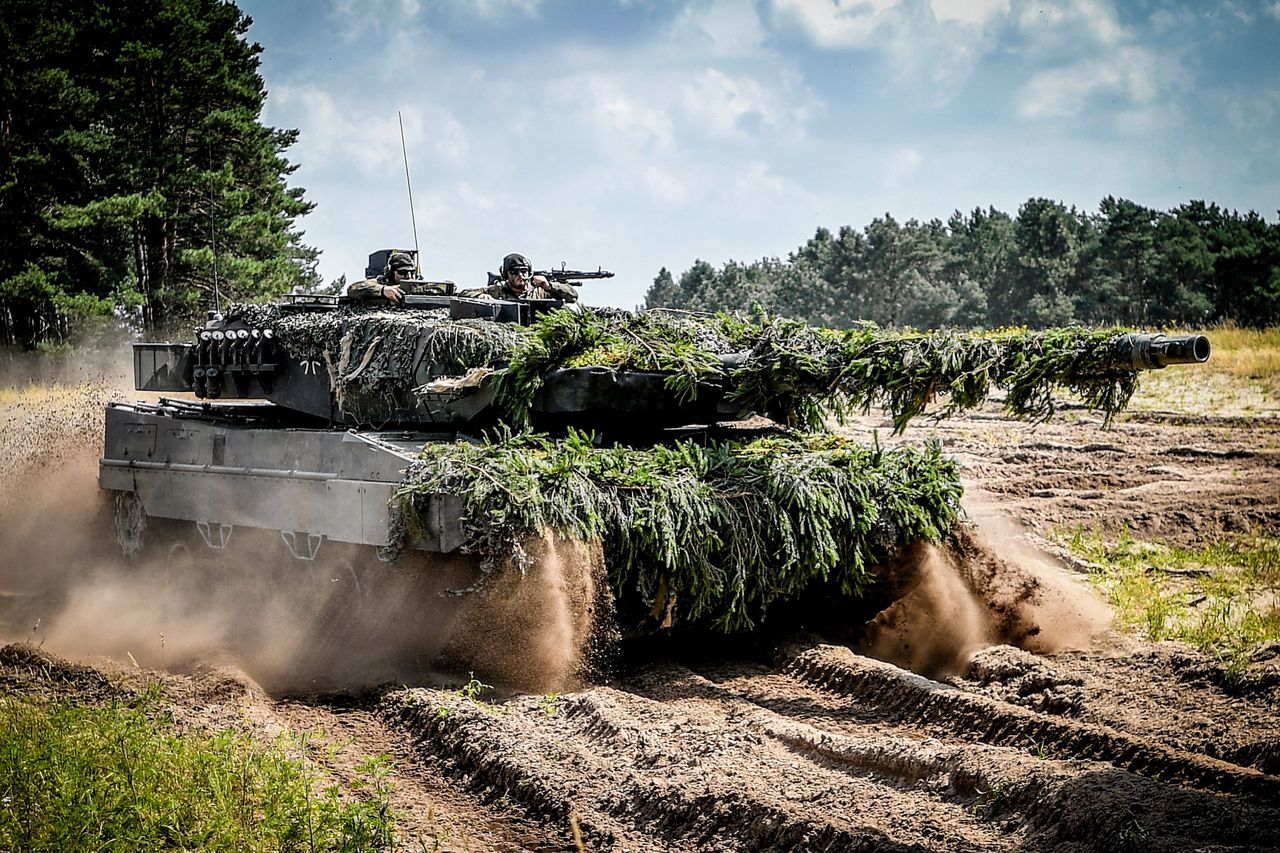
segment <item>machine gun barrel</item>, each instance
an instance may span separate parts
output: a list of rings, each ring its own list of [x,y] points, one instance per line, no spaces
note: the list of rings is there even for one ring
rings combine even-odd
[[[568,270],[562,265],[561,269],[539,270],[533,272],[534,276],[545,276],[548,280],[563,283],[568,283],[574,281],[592,280],[610,278],[614,277],[615,273],[599,268],[595,271]]]
[[[1118,336],[1115,342],[1115,367],[1138,370],[1161,369],[1170,364],[1190,364],[1207,362],[1211,352],[1210,341],[1203,335],[1167,335],[1156,333],[1127,333]]]

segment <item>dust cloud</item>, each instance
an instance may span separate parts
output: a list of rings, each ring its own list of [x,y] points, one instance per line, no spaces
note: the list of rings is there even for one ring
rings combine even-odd
[[[107,383],[124,392],[132,388],[132,335],[126,330],[105,325],[88,330],[70,343],[65,351],[33,352],[9,348],[0,348],[0,388],[11,388],[24,386],[77,385],[87,382]]]
[[[866,653],[931,677],[964,674],[976,652],[994,645],[1010,645],[1038,653],[1092,647],[1111,624],[1107,607],[1049,556],[1031,545],[1013,520],[1001,513],[997,505],[983,494],[969,494],[965,507],[974,527],[958,527],[940,547],[921,542],[909,549],[886,572],[895,600],[868,624],[864,646]]]
[[[523,578],[502,573],[490,588],[459,597],[449,593],[476,584],[479,563],[473,557],[406,552],[397,563],[379,563],[372,549],[325,541],[315,562],[294,559],[275,533],[236,528],[224,553],[210,550],[192,525],[149,519],[140,556],[126,561],[116,543],[113,499],[96,485],[105,402],[139,397],[119,377],[85,380],[71,387],[17,381],[0,401],[0,485],[0,642],[26,642],[73,659],[100,656],[183,673],[211,667],[235,667],[266,690],[284,693],[352,691],[389,682],[430,683],[468,672],[508,690],[561,690],[577,678],[585,645],[593,635],[603,587],[597,582],[602,566],[598,547],[550,540],[529,542],[532,564]]]
[[[599,544],[578,543],[548,534],[522,542],[521,549],[528,563],[522,571],[510,558],[499,568],[491,586],[467,602],[446,655],[466,662],[479,678],[531,692],[552,692],[578,686],[578,678],[592,666],[590,656],[599,631],[609,629],[611,609],[605,576],[603,556]]]

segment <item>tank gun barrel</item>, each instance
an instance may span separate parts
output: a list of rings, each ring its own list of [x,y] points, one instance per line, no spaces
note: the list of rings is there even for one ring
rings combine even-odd
[[[1138,370],[1161,369],[1170,364],[1192,364],[1207,362],[1212,348],[1208,339],[1205,335],[1167,335],[1156,333],[1127,333],[1118,336],[1115,342],[1115,367]]]

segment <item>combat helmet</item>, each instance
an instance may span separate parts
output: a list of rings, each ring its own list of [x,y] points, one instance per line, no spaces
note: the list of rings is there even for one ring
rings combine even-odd
[[[409,272],[411,273],[416,272],[416,265],[412,256],[406,252],[392,252],[388,259],[384,274],[389,274],[393,271],[398,271],[402,273]]]
[[[514,270],[523,270],[528,272],[532,272],[532,265],[530,260],[524,255],[517,253],[511,253],[504,257],[500,271],[504,280],[510,272]]]

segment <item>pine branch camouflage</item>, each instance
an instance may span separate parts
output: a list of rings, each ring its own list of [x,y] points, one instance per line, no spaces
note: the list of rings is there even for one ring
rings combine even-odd
[[[485,556],[490,570],[498,557],[515,556],[524,537],[550,530],[562,537],[603,543],[609,582],[618,598],[637,595],[647,604],[673,593],[678,617],[683,622],[706,622],[725,632],[750,628],[776,602],[793,600],[819,583],[850,598],[862,595],[871,580],[873,567],[892,557],[901,547],[921,539],[939,542],[957,519],[961,490],[956,462],[943,456],[937,442],[922,448],[875,449],[831,435],[700,444],[689,442],[648,448],[594,447],[588,435],[572,432],[562,441],[529,433],[479,445],[464,442],[433,446],[410,466],[397,497],[408,519],[425,510],[428,495],[452,494],[464,500],[465,551]]]
[[[977,406],[995,389],[1004,389],[1010,415],[1040,420],[1054,414],[1056,393],[1067,388],[1110,421],[1137,389],[1137,371],[1114,365],[1115,342],[1127,329],[1093,330],[1077,327],[1034,332],[1016,329],[980,334],[949,331],[889,332],[868,324],[851,330],[820,329],[782,318],[698,314],[670,311],[551,312],[530,327],[476,320],[449,320],[446,310],[351,306],[335,312],[289,313],[274,305],[235,305],[227,314],[276,331],[278,343],[294,356],[338,364],[345,349],[357,365],[376,340],[380,341],[358,378],[362,389],[402,393],[413,384],[411,357],[419,331],[431,331],[427,346],[432,376],[460,376],[477,367],[492,370],[503,418],[516,429],[528,427],[531,403],[552,370],[592,366],[667,374],[667,386],[684,397],[695,398],[700,380],[726,380],[739,411],[764,413],[787,425],[820,432],[830,414],[884,407],[900,433],[911,419],[937,406],[937,418]],[[342,371],[335,378],[335,391],[348,380]]]
[[[935,408],[938,418],[979,405],[995,387],[1006,390],[1006,407],[1015,415],[1042,419],[1054,413],[1056,393],[1066,387],[1109,419],[1126,405],[1136,386],[1136,370],[1116,368],[1115,341],[1124,330],[1009,330],[986,334],[887,332],[869,324],[841,332],[782,319],[663,311],[552,312],[530,327],[477,320],[452,321],[446,311],[357,306],[317,314],[246,305],[232,307],[230,314],[275,331],[277,343],[295,355],[325,362],[339,403],[354,407],[374,394],[414,393],[413,355],[420,346],[433,375],[458,377],[480,368],[494,384],[500,427],[484,442],[430,443],[406,471],[394,507],[408,531],[422,525],[429,495],[455,495],[463,504],[464,551],[478,555],[487,572],[518,554],[522,540],[545,533],[601,543],[614,594],[661,606],[666,599],[682,621],[707,623],[727,632],[752,627],[775,605],[819,588],[848,598],[863,595],[875,568],[915,541],[942,539],[956,522],[962,489],[956,464],[933,441],[921,449],[867,447],[825,432],[828,416],[883,406],[901,432],[912,418]],[[571,429],[562,439],[530,432],[532,403],[554,370],[589,366],[665,374],[667,387],[682,398],[695,397],[703,380],[723,381],[735,406],[794,428],[784,436],[743,442],[678,443],[643,447],[601,446],[598,437]]]

